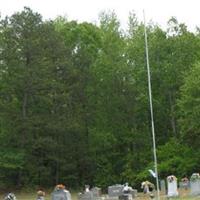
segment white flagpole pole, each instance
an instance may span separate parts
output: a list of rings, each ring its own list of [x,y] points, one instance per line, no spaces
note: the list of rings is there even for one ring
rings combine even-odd
[[[159,183],[158,175],[157,160],[156,149],[155,134],[154,125],[153,108],[152,104],[151,81],[150,69],[149,62],[148,45],[147,35],[146,26],[145,13],[143,9],[144,25],[145,41],[146,58],[147,69],[148,77],[148,82],[149,98],[150,107],[151,117],[152,134],[153,142],[153,149],[154,159],[154,163],[156,178],[157,197],[158,200],[160,200]]]

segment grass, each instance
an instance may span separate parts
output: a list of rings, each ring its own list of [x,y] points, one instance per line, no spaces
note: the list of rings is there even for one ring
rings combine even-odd
[[[160,197],[161,195],[160,200],[200,200],[200,196],[196,197],[192,197],[190,196],[190,192],[189,190],[179,189],[179,197],[177,198],[167,198],[166,195],[164,195],[161,191]],[[138,200],[150,200],[149,196],[147,195],[145,195],[141,193],[139,193],[138,196]]]
[[[36,200],[36,192],[19,192],[15,193],[17,198],[17,200]],[[183,191],[179,191],[180,195],[180,197],[178,198],[170,198],[170,200],[196,200],[200,200],[200,197],[188,197],[188,190],[187,192]],[[145,195],[141,193],[139,193],[137,198],[135,199],[138,200],[150,200],[149,196],[147,195]],[[45,198],[45,200],[51,200],[51,191],[50,191],[48,192],[47,193],[47,194]],[[77,193],[73,192],[75,193],[72,193],[72,200],[77,200]],[[169,200],[165,196],[161,194],[161,200]],[[0,195],[0,199],[4,199],[4,195]]]
[[[17,198],[17,200],[36,200],[37,195],[35,194],[37,193],[29,192],[23,192],[19,193],[20,192],[16,193],[15,194]],[[50,193],[45,196],[45,200],[51,200],[51,195]],[[78,194],[74,193],[72,195],[72,200],[77,200],[77,195]],[[4,195],[0,195],[0,199],[4,199]]]

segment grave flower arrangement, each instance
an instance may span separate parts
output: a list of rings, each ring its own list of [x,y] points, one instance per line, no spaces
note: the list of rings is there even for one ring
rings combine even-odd
[[[14,193],[10,193],[3,199],[6,200],[17,200],[16,195],[15,197]]]
[[[38,190],[37,193],[38,197],[44,197],[45,196],[45,192],[41,190]]]
[[[171,183],[172,182],[178,179],[173,175],[167,177],[167,181]]]
[[[190,179],[191,181],[195,181],[200,180],[200,174],[198,173],[193,173]]]
[[[66,187],[62,184],[58,184],[57,186],[56,184],[55,190],[64,190],[65,188]]]
[[[183,182],[188,182],[189,181],[187,177],[185,177],[180,180]]]

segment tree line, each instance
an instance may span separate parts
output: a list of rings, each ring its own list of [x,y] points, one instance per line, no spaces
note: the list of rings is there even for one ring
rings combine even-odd
[[[19,188],[37,186],[49,187],[61,182],[72,188],[77,188],[85,184],[96,185],[104,188],[111,184],[127,182],[136,187],[143,180],[151,177],[147,169],[153,169],[153,161],[151,127],[148,95],[147,74],[145,59],[144,30],[144,24],[138,21],[134,13],[130,13],[127,30],[123,30],[115,13],[111,12],[102,12],[99,19],[99,25],[86,22],[69,21],[63,17],[59,17],[54,20],[43,20],[41,15],[27,8],[22,11],[1,19],[0,24],[0,137],[1,141],[0,152],[0,188],[15,187]],[[188,30],[185,24],[180,23],[173,16],[168,22],[168,29],[164,30],[156,24],[149,23],[147,28],[149,44],[149,52],[152,82],[152,89],[158,159],[158,169],[160,178],[164,178],[168,175],[173,174],[179,177],[186,176],[199,171],[200,157],[199,151],[200,127],[199,119],[200,115],[200,32],[198,28],[195,33]]]

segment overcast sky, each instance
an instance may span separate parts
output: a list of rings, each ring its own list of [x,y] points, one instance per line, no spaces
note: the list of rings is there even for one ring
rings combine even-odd
[[[195,30],[196,25],[200,27],[200,0],[0,0],[0,11],[2,16],[9,15],[13,14],[14,12],[22,10],[25,5],[40,13],[46,19],[54,19],[57,15],[67,16],[68,20],[73,20],[94,22],[98,21],[98,16],[101,11],[106,10],[115,10],[115,11],[123,26],[125,26],[130,11],[134,10],[139,19],[142,20],[142,12],[144,8],[146,15],[147,21],[152,20],[160,25],[165,29],[168,19],[172,16],[177,17],[178,21],[186,23],[190,30]]]

